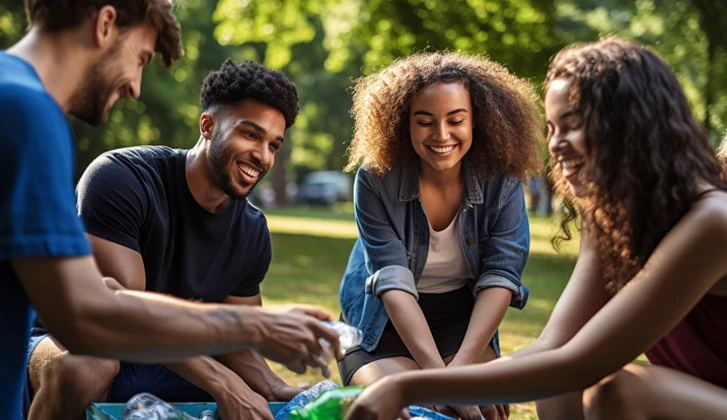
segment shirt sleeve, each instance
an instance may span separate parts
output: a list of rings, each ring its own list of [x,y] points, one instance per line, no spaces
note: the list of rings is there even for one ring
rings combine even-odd
[[[0,104],[0,142],[2,146],[2,163],[0,167],[0,178],[2,182],[0,189],[0,260],[47,256],[77,256],[90,254],[90,248],[84,234],[83,226],[76,214],[73,184],[74,147],[67,121],[61,111],[51,99],[40,94],[24,92],[22,96],[13,101],[12,106],[5,106],[7,102]]]
[[[131,166],[122,159],[110,153],[106,153],[94,160],[86,170],[79,181],[77,188],[77,198],[78,213],[85,225],[88,233],[113,242],[141,253],[140,241],[142,226],[148,207],[148,196],[140,178],[141,174],[133,170]]]
[[[521,309],[526,305],[529,289],[521,284],[522,273],[528,257],[530,244],[529,227],[524,198],[522,183],[517,179],[508,178],[505,185],[498,204],[499,212],[488,232],[486,237],[480,239],[480,273],[474,287],[474,294],[489,287],[502,287],[512,291],[511,306]]]
[[[407,250],[404,241],[403,232],[399,232],[394,228],[394,224],[386,210],[381,195],[376,193],[382,189],[377,185],[377,179],[366,172],[365,168],[360,168],[357,174],[354,189],[354,208],[359,235],[364,251],[365,264],[369,275],[366,281],[366,292],[378,296],[389,290],[403,290],[418,299],[418,294],[413,274],[408,266]]]
[[[265,218],[261,215],[261,226],[258,230],[260,233],[257,242],[259,245],[260,253],[255,260],[255,265],[245,277],[231,293],[232,296],[247,297],[255,296],[260,294],[260,285],[268,271],[272,257],[272,243],[269,230]]]

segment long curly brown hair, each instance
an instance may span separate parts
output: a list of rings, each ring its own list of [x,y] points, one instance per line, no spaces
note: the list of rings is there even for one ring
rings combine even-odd
[[[727,177],[707,139],[706,133],[694,119],[684,94],[675,76],[666,63],[647,48],[632,41],[612,37],[593,43],[564,49],[553,58],[544,84],[546,93],[555,79],[570,80],[570,97],[572,105],[583,117],[588,164],[582,179],[587,179],[586,193],[579,198],[574,197],[568,189],[559,162],[551,163],[550,177],[557,190],[564,195],[568,203],[558,239],[571,239],[568,223],[582,216],[595,235],[607,288],[617,291],[639,270],[665,235],[685,214],[698,196],[701,181],[727,191]]]
[[[423,88],[435,82],[463,82],[470,94],[474,116],[473,141],[466,158],[479,177],[488,178],[503,172],[523,179],[528,171],[537,169],[541,163],[538,151],[538,142],[543,137],[542,123],[536,103],[538,99],[529,84],[512,75],[502,66],[483,57],[454,53],[419,53],[398,60],[376,73],[357,79],[353,88],[353,105],[351,113],[355,121],[354,135],[349,148],[349,160],[345,170],[352,171],[362,164],[380,174],[398,166],[417,161],[417,156],[412,146],[409,133],[409,106],[414,95]]]
[[[727,170],[727,132],[725,132],[725,134],[717,153],[718,157],[721,161],[726,170]]]

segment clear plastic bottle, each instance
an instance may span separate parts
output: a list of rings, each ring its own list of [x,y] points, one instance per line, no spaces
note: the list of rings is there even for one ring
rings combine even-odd
[[[342,420],[355,399],[364,390],[365,386],[348,386],[350,387],[337,388],[324,391],[318,398],[304,407],[299,409],[292,410],[288,419],[291,420]]]
[[[210,410],[205,410],[200,413],[200,419],[198,420],[216,420],[216,418],[214,412]]]
[[[334,330],[339,334],[339,340],[341,351],[344,353],[352,348],[361,344],[362,338],[362,332],[357,328],[340,321],[324,321],[323,323]]]
[[[122,420],[196,420],[187,414],[180,411],[164,401],[153,395],[148,393],[142,393],[134,396],[127,402],[122,413]]]

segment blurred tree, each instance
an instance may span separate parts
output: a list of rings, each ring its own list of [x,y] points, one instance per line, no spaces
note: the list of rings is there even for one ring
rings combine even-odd
[[[21,37],[24,32],[26,24],[23,2],[19,1],[4,1],[0,3],[0,49],[5,49],[11,45]]]
[[[655,49],[674,69],[692,106],[695,116],[701,121],[708,132],[713,145],[717,144],[721,134],[727,127],[727,75],[722,69],[727,68],[727,37],[719,26],[727,21],[727,3],[723,0],[641,0],[634,2],[630,0],[573,0],[559,3],[557,11],[558,19],[556,34],[568,42],[596,40],[600,35],[613,34],[634,38]]]
[[[237,61],[247,58],[262,62],[272,68],[281,69],[299,86],[301,113],[277,162],[271,180],[280,203],[285,201],[285,185],[311,171],[342,168],[353,123],[349,115],[351,103],[347,91],[355,78],[373,72],[400,56],[427,50],[458,50],[475,54],[486,54],[540,87],[550,56],[567,43],[593,40],[610,33],[636,38],[656,49],[674,67],[698,118],[706,124],[714,143],[727,127],[727,71],[727,39],[720,25],[727,21],[727,2],[721,0],[526,0],[354,0],[185,0],[177,2],[186,56],[169,72],[156,61],[145,71],[140,101],[122,101],[112,110],[108,126],[95,130],[73,120],[71,124],[78,140],[78,173],[95,157],[108,149],[139,144],[163,144],[175,147],[191,147],[198,139],[199,89],[204,76],[230,56]],[[26,25],[22,1],[0,1],[0,48],[6,48],[21,36]]]

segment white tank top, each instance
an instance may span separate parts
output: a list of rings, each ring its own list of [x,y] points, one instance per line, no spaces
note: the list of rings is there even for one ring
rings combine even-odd
[[[465,286],[472,277],[468,267],[459,236],[459,213],[443,231],[435,232],[429,224],[430,235],[428,255],[423,272],[417,284],[417,291],[423,293],[443,293],[455,290]]]

